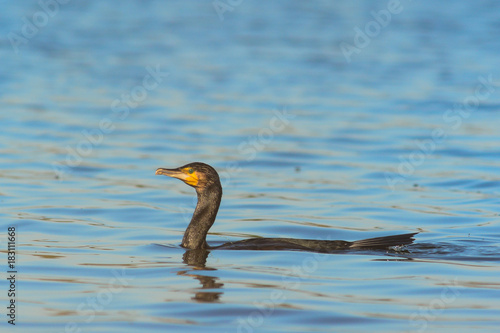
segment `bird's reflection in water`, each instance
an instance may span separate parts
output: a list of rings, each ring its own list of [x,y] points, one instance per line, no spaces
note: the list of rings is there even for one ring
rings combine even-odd
[[[218,302],[223,292],[209,291],[210,290],[220,289],[223,287],[223,283],[216,282],[220,278],[199,274],[195,274],[192,272],[197,270],[201,272],[206,271],[216,271],[216,268],[206,267],[206,261],[210,251],[203,249],[197,249],[195,250],[187,250],[183,256],[183,262],[192,267],[192,269],[180,271],[178,274],[192,277],[200,281],[201,287],[195,293],[192,299],[199,302]]]

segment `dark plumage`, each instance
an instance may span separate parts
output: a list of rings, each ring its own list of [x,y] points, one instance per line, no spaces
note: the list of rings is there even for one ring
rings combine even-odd
[[[215,169],[209,165],[198,162],[194,162],[175,169],[158,168],[155,175],[164,175],[179,179],[196,189],[198,200],[192,219],[184,235],[181,246],[190,249],[208,249],[206,238],[208,232],[215,220],[220,205],[222,194],[222,189],[219,176]],[[397,235],[365,239],[351,242],[338,240],[331,241],[327,240],[296,239],[288,238],[253,238],[235,242],[231,242],[212,248],[217,249],[250,250],[296,250],[328,253],[339,250],[354,249],[383,249],[395,246],[406,245],[413,243],[415,233]]]

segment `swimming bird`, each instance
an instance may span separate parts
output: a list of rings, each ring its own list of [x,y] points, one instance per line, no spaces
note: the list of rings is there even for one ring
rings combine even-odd
[[[380,249],[411,244],[414,240],[413,236],[418,233],[411,233],[380,237],[365,239],[356,241],[328,240],[297,239],[291,238],[252,238],[240,241],[226,243],[215,247],[209,247],[206,241],[207,233],[215,221],[219,208],[223,192],[219,176],[216,170],[210,165],[199,162],[194,162],[174,169],[160,168],[156,169],[156,175],[164,175],[179,179],[196,190],[198,201],[190,223],[185,231],[181,246],[188,249],[222,249],[245,250],[295,250],[327,253],[339,250],[358,249]]]

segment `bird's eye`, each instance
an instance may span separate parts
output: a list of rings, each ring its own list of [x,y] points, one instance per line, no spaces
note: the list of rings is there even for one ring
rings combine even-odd
[[[191,168],[189,170],[188,168],[188,173],[191,174],[195,171]]]

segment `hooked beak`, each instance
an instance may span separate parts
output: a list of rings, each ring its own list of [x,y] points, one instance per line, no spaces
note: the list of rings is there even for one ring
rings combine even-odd
[[[165,175],[170,177],[179,179],[183,181],[187,184],[194,187],[198,186],[198,180],[199,182],[198,176],[196,172],[192,174],[187,174],[182,170],[178,169],[174,169],[158,168],[155,173],[155,175]]]
[[[158,168],[155,173],[155,175],[164,175],[175,178],[182,179],[181,176],[186,174],[181,171],[177,169],[170,169],[162,168]]]

